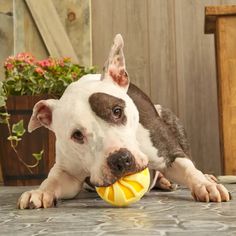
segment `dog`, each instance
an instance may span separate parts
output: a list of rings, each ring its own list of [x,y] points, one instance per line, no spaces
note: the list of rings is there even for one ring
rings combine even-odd
[[[208,179],[203,173],[196,168],[191,160],[189,147],[183,127],[176,116],[169,110],[159,105],[154,106],[149,97],[129,81],[123,50],[124,44],[122,35],[116,35],[102,74],[93,74],[87,75],[69,85],[59,100],[52,99],[39,101],[34,107],[28,127],[29,133],[42,126],[54,131],[56,138],[56,160],[46,179],[42,183],[38,189],[23,193],[18,202],[18,208],[23,209],[48,208],[54,206],[57,199],[67,199],[75,197],[83,187],[84,182],[88,180],[94,186],[109,186],[123,176],[135,173],[148,167],[152,171],[159,171],[170,181],[189,187],[195,201],[210,202],[230,201],[230,194],[224,186]]]

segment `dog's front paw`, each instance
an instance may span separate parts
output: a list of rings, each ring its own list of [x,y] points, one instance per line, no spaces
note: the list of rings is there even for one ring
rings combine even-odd
[[[17,207],[20,209],[31,209],[44,208],[48,208],[56,206],[56,200],[55,196],[51,193],[50,192],[42,191],[38,189],[39,190],[35,190],[24,192],[21,196],[18,201]]]
[[[196,201],[207,202],[211,201],[212,202],[218,202],[229,201],[231,198],[230,194],[226,188],[222,185],[208,181],[205,183],[201,183],[193,184],[191,189],[192,191],[192,195]]]

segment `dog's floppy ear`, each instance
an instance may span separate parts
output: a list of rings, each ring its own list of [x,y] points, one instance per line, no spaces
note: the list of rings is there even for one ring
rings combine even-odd
[[[33,109],[33,113],[29,122],[28,127],[28,131],[31,132],[38,128],[42,126],[44,126],[47,128],[51,129],[52,117],[52,111],[57,101],[58,100],[51,99],[47,99],[49,100],[42,100],[35,104],[34,108]]]
[[[124,44],[122,36],[119,34],[117,34],[114,39],[114,41],[109,54],[109,57],[104,66],[104,70],[102,76],[101,75],[101,80],[112,79],[115,83],[123,88],[127,91],[129,83],[129,79],[125,64],[125,59],[123,51]]]

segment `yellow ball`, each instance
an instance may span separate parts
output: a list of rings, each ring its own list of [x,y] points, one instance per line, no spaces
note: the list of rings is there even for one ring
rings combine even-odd
[[[150,176],[148,168],[147,168],[142,171],[134,174],[123,177],[117,181],[113,184],[107,187],[96,187],[96,190],[98,194],[102,199],[111,204],[115,206],[120,206],[118,207],[126,206],[135,202],[139,201],[141,198],[148,190],[150,182]]]

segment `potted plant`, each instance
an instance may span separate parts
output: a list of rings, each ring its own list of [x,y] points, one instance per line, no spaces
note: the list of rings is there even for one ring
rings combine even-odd
[[[77,80],[81,77],[86,74],[95,72],[94,67],[85,67],[71,62],[69,58],[58,59],[50,58],[44,60],[38,61],[30,53],[22,53],[7,58],[4,65],[5,69],[5,79],[0,84],[0,158],[4,182],[5,185],[35,185],[40,183],[47,175],[54,162],[55,154],[55,139],[53,133],[42,127],[31,134],[27,133],[25,127],[28,123],[35,103],[42,99],[53,98],[59,98],[70,83]]]

